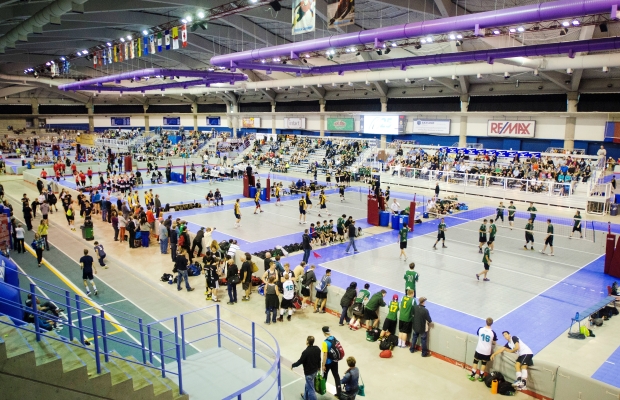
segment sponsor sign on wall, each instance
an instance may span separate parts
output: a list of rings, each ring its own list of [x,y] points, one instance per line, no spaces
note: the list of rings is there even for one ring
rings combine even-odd
[[[360,119],[360,130],[366,134],[377,134],[394,135],[404,133],[406,122],[405,116],[391,115],[362,115]]]
[[[450,126],[451,120],[424,120],[418,119],[413,121],[413,133],[427,134],[444,135],[450,135]]]
[[[242,127],[245,128],[260,128],[260,118],[243,118],[242,121]]]
[[[219,117],[207,117],[207,125],[210,126],[220,126],[221,124],[221,118]]]
[[[284,121],[284,128],[287,129],[305,129],[306,127],[306,118],[286,118],[285,116]]]
[[[354,118],[327,118],[327,131],[355,131],[355,123]]]
[[[489,120],[487,128],[487,136],[502,137],[525,138],[534,138],[535,130],[536,121],[505,121]]]
[[[130,124],[130,117],[111,117],[111,126],[129,126]]]
[[[180,124],[181,118],[179,117],[163,117],[163,125],[168,126],[179,126]]]

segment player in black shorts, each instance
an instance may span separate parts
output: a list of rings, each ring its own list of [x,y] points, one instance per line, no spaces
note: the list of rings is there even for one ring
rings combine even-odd
[[[438,230],[437,239],[434,245],[433,244],[433,249],[436,250],[436,246],[439,242],[441,239],[442,243],[442,248],[447,248],[447,246],[445,246],[445,234],[446,226],[444,218],[441,218],[440,224],[438,226]]]
[[[547,231],[547,235],[545,240],[545,244],[543,248],[540,252],[543,254],[547,254],[545,252],[548,244],[550,247],[550,256],[554,256],[553,251],[553,246],[554,228],[552,224],[550,219],[547,219],[547,225],[548,223]]]
[[[486,242],[487,244],[487,219],[484,219],[479,229],[479,253],[483,253],[482,247],[483,247]]]

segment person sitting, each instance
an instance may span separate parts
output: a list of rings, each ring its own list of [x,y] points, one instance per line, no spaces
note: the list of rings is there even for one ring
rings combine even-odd
[[[218,190],[220,189],[216,189],[214,196],[216,206],[220,205],[224,205],[222,196],[220,191]]]

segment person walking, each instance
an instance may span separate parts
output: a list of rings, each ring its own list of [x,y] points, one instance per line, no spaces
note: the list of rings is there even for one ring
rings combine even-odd
[[[356,366],[356,359],[350,355],[346,360],[348,368],[343,377],[341,383],[343,386],[343,391],[346,396],[346,400],[355,400],[359,390],[359,383],[360,375],[359,370]]]
[[[550,248],[550,256],[554,256],[553,250],[553,246],[554,228],[551,222],[551,219],[547,219],[547,235],[545,239],[545,243],[543,249],[539,252],[542,254],[546,254],[545,251],[547,247],[548,244]]]
[[[357,296],[357,282],[351,282],[341,299],[340,304],[342,308],[341,315],[339,322],[339,326],[345,326],[345,320],[347,325],[349,324],[351,319],[348,316],[348,309],[353,303]]]
[[[581,226],[581,222],[582,218],[579,210],[577,210],[576,213],[573,218],[574,218],[574,222],[571,234],[570,233],[569,239],[572,239],[573,234],[577,231],[580,235],[580,238],[583,238]]]
[[[302,353],[298,361],[292,364],[291,369],[292,370],[300,365],[303,366],[305,381],[304,393],[300,396],[305,400],[317,400],[314,382],[317,374],[321,365],[321,351],[318,346],[314,345],[316,339],[312,336],[308,336],[306,340],[306,348]]]
[[[427,329],[427,325],[432,327],[432,320],[428,311],[425,306],[426,298],[422,297],[419,302],[420,305],[414,306],[413,329],[413,334],[411,342],[410,352],[414,354],[418,336],[421,340],[421,345],[422,357],[426,357],[430,356],[427,345],[428,334]]]
[[[186,289],[189,293],[195,289],[190,286],[188,280],[188,260],[185,256],[187,252],[184,248],[180,248],[177,256],[175,262],[175,268],[178,274],[177,277],[177,289],[178,291],[182,290],[181,285],[181,281],[184,280],[185,282]]]
[[[88,250],[84,248],[83,255],[79,260],[82,273],[83,283],[86,289],[86,295],[90,296],[91,293],[89,289],[88,282],[89,280],[96,297],[98,295],[98,291],[94,282],[94,277],[93,273],[97,274],[93,258],[88,254]]]
[[[255,202],[255,209],[254,214],[258,214],[257,211],[260,211],[261,214],[263,211],[260,205],[260,191],[258,190],[257,189],[254,200]]]
[[[279,297],[280,293],[278,287],[276,283],[276,275],[269,276],[268,282],[265,286],[264,290],[265,296],[266,319],[265,323],[269,325],[271,322],[276,323],[277,321],[277,311],[279,308]]]
[[[330,330],[328,326],[324,326],[322,329],[325,339],[322,344],[322,368],[324,379],[327,379],[328,374],[330,370],[334,378],[336,390],[336,397],[340,398],[342,391],[340,378],[338,370],[338,360],[334,360],[330,355],[330,351],[337,340],[331,334]]]
[[[530,212],[530,218],[532,221],[532,223],[534,223],[537,215],[537,210],[533,202],[530,202],[530,207],[528,207],[527,211]]]
[[[502,223],[504,223],[504,212],[506,207],[504,205],[502,201],[500,201],[499,205],[496,209],[496,214],[495,221],[497,222],[501,218]]]
[[[404,223],[399,232],[399,236],[400,250],[399,259],[404,256],[404,262],[405,260],[406,262],[407,258],[405,251],[407,247],[408,235],[409,230],[410,232],[408,225],[405,224]]]
[[[447,229],[444,218],[441,218],[440,222],[438,226],[438,230],[437,239],[434,245],[433,244],[433,249],[436,250],[436,246],[439,242],[441,239],[442,243],[442,248],[447,248],[447,246],[445,246],[445,232]]]
[[[306,263],[306,265],[309,261],[310,253],[312,249],[311,242],[311,238],[310,238],[308,229],[305,229],[303,234],[302,237],[302,246],[304,254],[303,257],[302,261]]]
[[[160,250],[161,254],[167,254],[169,239],[169,233],[167,227],[163,223],[159,225],[159,230]]]
[[[241,227],[241,220],[240,203],[240,199],[236,199],[236,201],[234,205],[234,213],[236,220],[234,227],[236,228]]]
[[[489,239],[487,243],[490,247],[490,251],[493,252],[494,250],[494,243],[497,230],[497,228],[495,224],[493,219],[490,220],[489,233]]]
[[[75,231],[74,220],[75,222],[75,214],[73,208],[74,207],[70,204],[67,209],[66,214],[66,218],[69,226],[72,231]]]
[[[18,223],[16,228],[14,228],[15,232],[16,242],[16,249],[19,255],[20,252],[21,253],[25,252],[24,242],[25,236],[25,231],[21,223]]]
[[[487,243],[487,219],[484,219],[479,229],[479,253],[483,253],[483,249],[482,251],[483,246]]]
[[[229,299],[228,305],[233,305],[237,303],[237,285],[240,281],[239,276],[239,271],[237,266],[232,258],[228,258],[227,263],[227,272],[226,276],[227,282],[227,288]]]
[[[533,220],[529,218],[528,222],[525,227],[525,237],[526,243],[524,246],[524,250],[527,250],[527,246],[531,241],[531,246],[530,248],[533,252],[534,248],[533,247],[534,241],[534,237],[533,233],[534,231],[534,227]]]
[[[514,205],[513,201],[510,201],[510,205],[508,207],[508,219],[511,231],[513,229],[515,216],[516,211],[516,207]]]
[[[484,253],[482,261],[484,266],[484,269],[476,275],[476,277],[479,281],[480,276],[482,275],[484,276],[483,281],[489,281],[491,280],[487,278],[487,274],[490,268],[490,265],[492,261],[490,258],[490,250],[488,244],[487,244],[484,250]]]
[[[35,250],[37,259],[38,267],[41,267],[42,260],[44,247],[45,246],[45,242],[42,238],[39,233],[35,233],[34,239],[31,245],[34,250]]]
[[[37,232],[43,240],[44,242],[44,246],[46,251],[50,250],[49,246],[48,237],[49,221],[46,219],[42,219],[39,226],[37,230]]]
[[[357,233],[357,229],[355,227],[355,221],[353,220],[352,219],[348,227],[348,232],[349,242],[345,251],[348,255],[349,254],[349,250],[351,246],[353,247],[354,251],[354,253],[358,253],[355,242],[355,238]]]
[[[304,194],[301,194],[299,202],[299,213],[300,215],[299,220],[299,224],[306,224],[307,203],[306,202]]]

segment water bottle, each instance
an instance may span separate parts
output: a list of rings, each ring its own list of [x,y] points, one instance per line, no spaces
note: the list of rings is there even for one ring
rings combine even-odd
[[[577,312],[575,316],[575,320],[578,321],[579,319],[579,312]]]
[[[173,278],[171,274],[169,277],[168,283],[171,285],[173,284]]]

